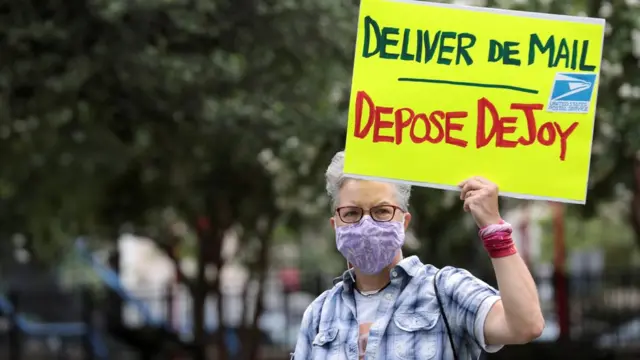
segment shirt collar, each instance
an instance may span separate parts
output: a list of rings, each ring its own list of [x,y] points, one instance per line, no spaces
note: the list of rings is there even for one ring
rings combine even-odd
[[[401,270],[411,277],[415,277],[420,269],[423,265],[417,256],[410,256],[410,257],[402,259],[399,263],[390,270],[390,272],[394,271]],[[335,285],[342,281],[344,290],[350,291],[353,287],[353,281],[356,276],[354,269],[348,269],[343,273],[341,277],[338,277],[333,280],[334,285]],[[351,272],[354,278],[349,274]]]

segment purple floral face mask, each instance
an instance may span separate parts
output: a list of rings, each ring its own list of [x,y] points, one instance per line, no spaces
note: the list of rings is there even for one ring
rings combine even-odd
[[[359,223],[344,225],[346,226],[336,227],[336,240],[337,248],[346,259],[350,263],[361,271],[366,274],[375,274],[379,273],[387,266],[391,263],[397,252],[402,246],[405,240],[404,223],[395,221],[383,222],[376,222],[370,216],[365,215]]]

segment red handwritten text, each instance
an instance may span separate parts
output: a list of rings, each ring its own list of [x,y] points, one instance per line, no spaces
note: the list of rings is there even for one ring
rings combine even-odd
[[[454,132],[463,130],[464,124],[454,122],[454,120],[466,118],[469,113],[460,111],[454,112],[434,111],[429,114],[416,112],[409,108],[400,108],[395,110],[391,107],[376,106],[370,96],[363,91],[358,91],[356,99],[356,109],[355,130],[354,137],[365,138],[373,126],[373,143],[384,142],[402,144],[404,129],[409,127],[409,136],[412,142],[418,144],[426,142],[436,144],[443,141],[448,144],[461,147],[467,147],[468,142],[454,136]],[[380,135],[381,129],[395,129],[395,136]],[[362,123],[364,102],[368,108],[368,117],[365,124]],[[417,123],[422,123],[425,129],[424,133],[418,133],[416,127]],[[386,120],[381,117],[385,115],[391,115],[392,120]]]
[[[355,103],[356,107],[354,137],[365,139],[372,131],[372,139],[374,143],[386,142],[401,145],[407,134],[410,142],[417,144],[428,143],[434,144],[443,143],[464,148],[468,147],[468,141],[461,138],[461,132],[465,125],[459,121],[468,117],[468,111],[452,111],[434,110],[429,113],[419,112],[407,107],[394,109],[395,108],[376,105],[368,94],[364,91],[359,91],[356,96]],[[544,146],[551,146],[560,141],[560,161],[566,160],[568,138],[578,126],[577,122],[572,123],[565,130],[556,122],[545,122],[540,124],[536,122],[535,112],[543,109],[543,104],[528,104],[514,103],[510,105],[511,110],[521,111],[527,126],[527,134],[518,138],[508,136],[516,132],[519,117],[515,116],[500,116],[495,105],[485,98],[480,98],[477,103],[477,109],[476,148],[482,148],[489,145],[495,139],[493,143],[496,148],[514,148],[518,146],[530,146],[537,143]],[[380,132],[387,129],[391,130],[384,135]],[[488,124],[490,127],[488,133],[486,128]],[[365,120],[365,111],[368,115]]]
[[[509,107],[513,110],[519,110],[523,112],[527,123],[527,137],[522,136],[515,140],[504,139],[506,134],[513,134],[516,130],[516,123],[519,117],[500,117],[496,108],[488,99],[482,98],[477,102],[478,112],[478,124],[476,136],[476,147],[481,148],[489,144],[493,137],[496,137],[496,147],[505,148],[514,148],[518,145],[527,146],[534,144],[536,142],[544,146],[552,146],[558,139],[560,142],[560,160],[565,161],[567,150],[567,142],[568,138],[578,126],[578,122],[574,122],[563,130],[558,122],[544,122],[538,127],[535,116],[535,111],[542,110],[543,104],[526,104],[514,103]],[[486,111],[490,113],[492,121],[489,135],[486,135]]]

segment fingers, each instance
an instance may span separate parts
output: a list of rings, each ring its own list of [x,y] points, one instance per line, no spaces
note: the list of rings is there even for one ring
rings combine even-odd
[[[465,193],[463,208],[465,212],[469,212],[471,207],[476,203],[478,199],[479,199],[484,195],[485,191],[481,189],[482,190],[470,190]]]
[[[461,190],[460,199],[465,200],[469,191],[476,190],[486,189],[491,192],[496,192],[497,194],[498,189],[496,185],[490,181],[484,178],[478,176],[474,176],[458,184]]]
[[[479,190],[483,188],[484,184],[473,178],[472,178],[462,183],[461,184],[461,190],[460,199],[463,200],[467,197],[467,193],[470,191],[475,190]]]
[[[470,212],[470,208],[471,204],[470,197],[464,200],[463,206],[463,210],[466,212]]]

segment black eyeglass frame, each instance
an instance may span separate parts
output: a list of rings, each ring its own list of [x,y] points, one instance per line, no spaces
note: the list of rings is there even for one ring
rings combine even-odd
[[[398,210],[404,214],[406,211],[400,207],[395,205],[387,204],[383,204],[381,205],[377,205],[372,207],[367,210],[361,207],[355,206],[343,206],[336,208],[335,213],[343,223],[348,224],[352,224],[360,222],[367,212],[374,221],[383,223],[393,221],[395,215]],[[379,220],[375,218],[372,214],[372,210],[376,209],[378,208],[392,208],[393,210],[391,216],[388,220]],[[355,221],[345,221],[339,211],[343,209],[352,209],[359,210],[360,214],[359,218]]]

